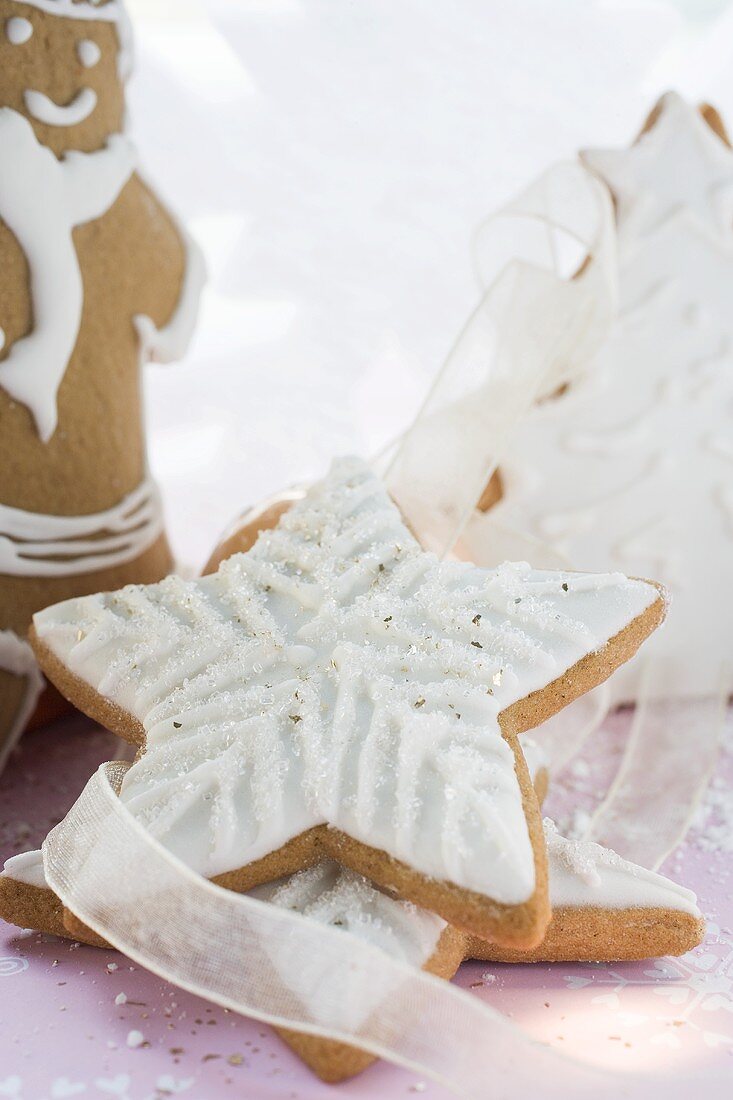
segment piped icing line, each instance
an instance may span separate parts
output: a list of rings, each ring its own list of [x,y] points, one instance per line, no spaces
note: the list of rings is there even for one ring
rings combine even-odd
[[[188,347],[196,324],[202,291],[206,281],[206,266],[202,250],[181,224],[177,223],[178,231],[184,243],[186,256],[183,281],[177,305],[171,319],[159,329],[148,315],[138,314],[132,320],[139,337],[141,361],[166,364],[181,358]]]
[[[27,111],[34,119],[45,124],[57,126],[73,126],[82,122],[92,114],[97,104],[97,96],[95,91],[88,87],[82,87],[68,104],[58,104],[44,93],[31,89],[24,90],[24,100]]]
[[[105,148],[94,153],[71,152],[59,159],[38,141],[28,119],[9,108],[0,108],[0,147],[4,169],[0,177],[0,214],[24,251],[29,267],[33,318],[33,331],[15,342],[0,365],[0,386],[14,399],[25,405],[33,416],[41,439],[47,443],[57,426],[57,393],[78,337],[83,305],[83,283],[72,235],[73,227],[102,216],[112,205],[134,171],[135,155],[132,144],[120,134],[109,137]]]
[[[34,709],[44,685],[44,679],[39,669],[30,645],[12,630],[0,630],[0,670],[26,679],[26,690],[21,704],[10,728],[6,732],[4,741],[0,746],[0,771],[4,765]]]
[[[345,458],[245,554],[234,555],[212,575],[194,582],[171,577],[156,585],[72,600],[41,612],[34,619],[37,638],[74,674],[136,719],[145,730],[146,751],[125,776],[120,795],[130,812],[166,847],[208,878],[237,869],[268,854],[310,828],[326,822],[359,841],[384,850],[420,872],[482,893],[506,904],[521,904],[535,891],[534,861],[512,749],[500,733],[499,714],[514,702],[554,681],[589,653],[593,653],[659,599],[656,587],[618,575],[591,576],[531,570],[527,564],[507,564],[493,571],[439,560],[420,549],[378,480],[362,461]]]
[[[137,559],[163,532],[163,519],[159,492],[154,482],[147,475],[142,483],[116,505],[101,512],[77,516],[50,515],[25,511],[0,504],[0,574],[16,576],[43,577],[69,576],[115,566]]]

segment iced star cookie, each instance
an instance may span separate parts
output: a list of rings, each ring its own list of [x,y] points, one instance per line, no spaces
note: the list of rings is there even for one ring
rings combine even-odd
[[[464,929],[511,947],[528,948],[540,942],[549,918],[544,845],[537,802],[516,738],[601,681],[632,653],[664,616],[664,601],[657,586],[616,574],[596,576],[534,571],[521,563],[485,571],[465,563],[442,563],[420,549],[375,475],[359,460],[341,460],[247,552],[226,560],[215,574],[193,582],[171,577],[156,585],[68,601],[37,614],[31,639],[46,675],[81,709],[145,750],[125,776],[119,797],[152,834],[196,871],[227,887],[244,890],[330,857]]]
[[[501,949],[494,944],[472,939],[469,949],[471,957],[492,961],[522,962],[539,961],[619,961],[666,955],[681,955],[701,942],[706,929],[693,892],[659,874],[645,869],[602,846],[591,842],[571,841],[561,836],[552,822],[545,818],[544,831],[547,846],[552,917],[541,945],[524,952]]]
[[[462,934],[434,914],[397,900],[355,873],[327,860],[284,879],[253,888],[252,896],[303,914],[306,918],[337,927],[380,948],[392,956],[448,979],[454,974],[464,957],[488,961],[616,961],[683,953],[701,941],[705,926],[693,894],[660,875],[647,871],[594,844],[571,843],[560,836],[551,822],[544,820],[549,859],[549,878],[553,917],[542,944],[532,952],[503,952],[491,943]],[[41,852],[29,852],[8,861],[0,878],[0,897],[12,895],[20,922],[55,934],[85,937],[83,926],[65,927],[63,910],[45,883]],[[338,1081],[355,1075],[375,1060],[371,1054],[348,1045],[281,1028],[279,1034],[323,1080]],[[271,959],[278,973],[298,989],[299,960],[290,958],[282,943]],[[360,1005],[360,1014],[379,1010],[378,1000]],[[329,997],[323,988],[323,1025],[334,1024],[325,1010]],[[334,973],[329,979],[339,986],[344,976]]]
[[[272,496],[259,505],[249,508],[232,523],[219,540],[203,570],[205,575],[215,572],[224,560],[237,553],[244,553],[251,549],[262,532],[275,526],[296,500],[301,500],[305,493],[305,489],[292,489]],[[540,741],[526,734],[521,734],[518,739],[540,806],[546,796],[549,784],[550,770],[549,756]]]
[[[0,765],[34,709],[38,680],[18,673],[18,656],[35,610],[75,595],[160,579],[172,566],[157,489],[148,475],[140,389],[140,364],[149,360],[168,361],[183,354],[195,320],[204,269],[198,251],[137,172],[137,153],[124,131],[124,83],[131,69],[130,31],[122,0],[93,3],[86,0],[0,0],[0,469],[0,637],[13,635],[0,645]]]
[[[612,569],[659,578],[671,590],[675,613],[647,650],[665,669],[668,694],[692,697],[719,693],[721,659],[733,649],[733,578],[729,565],[733,548],[733,331],[730,288],[733,275],[733,153],[720,118],[710,107],[695,107],[674,93],[661,98],[636,141],[626,149],[585,151],[583,161],[606,183],[615,200],[618,243],[619,313],[606,343],[584,374],[553,397],[538,404],[520,425],[493,485],[492,515],[499,525],[527,532],[580,569]],[[610,685],[616,702],[637,697],[641,662],[631,662]]]

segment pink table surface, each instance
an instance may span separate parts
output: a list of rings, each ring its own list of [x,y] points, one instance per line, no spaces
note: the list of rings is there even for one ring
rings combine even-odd
[[[89,948],[37,933],[22,932],[0,921],[0,1097],[15,1100],[63,1100],[70,1097],[154,1100],[181,1095],[190,1100],[219,1100],[228,1096],[259,1100],[315,1100],[376,1097],[385,1100],[417,1094],[436,1100],[448,1100],[445,1089],[382,1062],[347,1084],[332,1087],[319,1083],[267,1026],[237,1016],[172,987],[112,951]],[[728,1071],[733,1086],[733,802],[733,723],[730,717],[717,773],[685,842],[662,870],[696,890],[709,923],[706,942],[686,957],[620,965],[463,965],[456,981],[513,1019],[532,1036],[580,1059],[635,1075],[659,1069]],[[63,815],[96,765],[115,754],[116,739],[77,716],[25,738],[0,781],[0,858],[39,845],[48,829]],[[612,716],[583,755],[555,781],[546,807],[564,828],[597,803],[614,771],[628,726],[628,712]],[[133,1028],[144,1035],[143,1045],[130,1050],[126,1039]],[[705,1091],[706,1100],[732,1094],[723,1084]],[[120,992],[127,996],[126,1004],[114,1004]]]

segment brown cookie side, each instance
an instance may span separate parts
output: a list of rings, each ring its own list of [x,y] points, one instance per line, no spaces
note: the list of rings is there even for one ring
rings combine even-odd
[[[531,693],[504,710],[500,717],[502,725],[517,735],[539,726],[570,703],[610,677],[615,670],[631,658],[646,639],[663,621],[667,610],[662,587],[654,582],[647,581],[660,591],[660,596],[644,611],[613,637],[598,651],[586,655],[562,675],[542,689]]]
[[[468,944],[468,957],[484,961],[501,962],[603,962],[630,961],[667,955],[679,956],[697,946],[705,936],[705,924],[702,919],[691,914],[675,910],[651,908],[608,909],[596,907],[559,907],[555,908],[543,942],[530,951],[515,951],[473,937]]]
[[[337,1083],[357,1075],[377,1060],[377,1056],[347,1044],[284,1028],[274,1029],[298,1056],[326,1083]],[[453,977],[464,958],[466,947],[464,935],[447,925],[442,933],[433,953],[421,969],[427,972],[446,979]]]
[[[38,931],[60,936],[67,936],[64,924],[62,903],[52,891],[15,880],[5,875],[0,875],[0,918],[21,928],[30,928]]]
[[[113,702],[93,690],[89,684],[71,672],[37,636],[33,625],[28,636],[38,662],[43,672],[69,702],[77,709],[123,739],[137,746],[143,746],[145,741],[145,732],[142,724]]]

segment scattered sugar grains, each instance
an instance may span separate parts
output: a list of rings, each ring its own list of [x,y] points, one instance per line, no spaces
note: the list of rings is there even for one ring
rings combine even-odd
[[[125,993],[121,992],[116,995],[114,1003],[117,1005],[124,1005],[127,1001],[127,997]]]
[[[131,1029],[127,1036],[126,1043],[129,1048],[138,1048],[144,1043],[144,1035],[139,1030]]]

